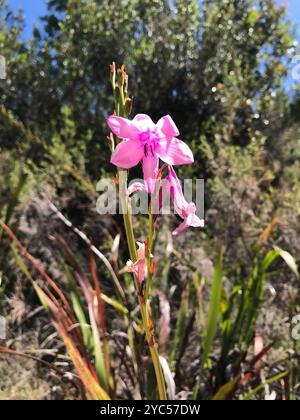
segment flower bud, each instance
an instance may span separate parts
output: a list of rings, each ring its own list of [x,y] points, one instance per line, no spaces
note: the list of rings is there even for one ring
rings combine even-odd
[[[125,113],[128,117],[131,114],[133,102],[133,99],[129,97],[127,97],[125,101]]]
[[[110,78],[113,88],[114,90],[115,88],[116,76],[116,72],[115,63],[114,61],[111,65],[110,63]]]
[[[118,75],[118,83],[121,89],[122,88],[123,88],[127,77],[127,85],[128,83],[128,77],[125,70],[125,65],[123,64],[120,69],[119,67],[117,71]]]

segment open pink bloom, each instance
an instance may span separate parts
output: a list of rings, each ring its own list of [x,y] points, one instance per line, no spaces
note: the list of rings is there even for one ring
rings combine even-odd
[[[147,191],[145,185],[139,182],[135,182],[129,186],[127,190],[127,194],[129,197],[133,194],[137,192]]]
[[[174,203],[174,206],[177,213],[183,220],[183,221],[173,233],[173,235],[177,235],[185,230],[189,227],[204,227],[204,220],[201,220],[196,214],[197,209],[195,204],[192,202],[188,203],[184,197],[181,184],[173,168],[169,166],[169,173],[167,177],[167,180],[169,184],[170,192],[171,197]]]
[[[167,164],[172,165],[191,164],[194,160],[192,151],[184,142],[176,138],[179,134],[177,127],[170,116],[164,116],[155,124],[148,115],[142,114],[137,114],[132,120],[112,115],[107,118],[107,122],[111,130],[116,136],[125,140],[118,145],[112,156],[111,161],[114,165],[125,169],[129,169],[135,166],[142,160],[144,177],[148,193],[153,193],[155,187],[159,165],[159,158]]]
[[[134,263],[130,260],[127,262],[126,267],[127,272],[135,273],[137,276],[140,285],[142,285],[145,279],[146,267],[147,267],[146,263],[145,252],[145,244],[137,242],[138,246],[139,247],[137,251],[138,256],[138,260]]]

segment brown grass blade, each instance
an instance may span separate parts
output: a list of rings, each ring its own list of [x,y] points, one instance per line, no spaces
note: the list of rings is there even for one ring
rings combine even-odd
[[[77,372],[84,386],[87,391],[88,397],[93,400],[110,400],[109,396],[103,388],[99,384],[95,378],[90,371],[84,360],[80,354],[74,343],[70,338],[67,332],[61,324],[57,322],[56,328],[63,340],[65,345],[74,365]]]

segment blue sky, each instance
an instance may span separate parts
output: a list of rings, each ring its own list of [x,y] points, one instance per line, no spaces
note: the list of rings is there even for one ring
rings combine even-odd
[[[26,26],[25,31],[25,35],[24,33],[25,38],[29,38],[32,32],[32,27],[33,29],[34,24],[39,24],[39,17],[44,15],[47,9],[47,4],[46,0],[8,0],[8,5],[12,10],[17,11],[21,7],[23,10],[25,18]]]
[[[25,21],[26,25],[24,34],[24,38],[26,39],[30,38],[32,31],[34,25],[40,26],[42,25],[39,19],[39,17],[44,15],[47,10],[47,0],[8,0],[8,5],[13,11],[17,11],[20,7],[23,9],[23,13],[25,17]],[[286,4],[287,9],[289,18],[295,23],[296,34],[297,34],[299,41],[300,46],[300,0],[275,0],[277,5]],[[289,75],[285,83],[286,87],[290,88],[293,84],[293,80],[291,79],[291,75]]]
[[[31,32],[34,24],[39,24],[39,17],[46,13],[47,8],[46,4],[46,0],[8,0],[9,5],[13,10],[17,10],[20,7],[22,7],[24,12],[26,24],[26,30],[24,34],[26,38],[30,37]],[[287,4],[288,12],[290,18],[298,24],[298,28],[300,25],[300,0],[276,0],[277,5],[283,3]],[[299,33],[300,36],[300,30]]]
[[[300,35],[300,29],[299,31],[300,23],[300,0],[276,0],[276,2],[278,5],[282,4],[286,4],[287,5],[288,15],[291,20],[297,24],[297,26],[298,38]]]

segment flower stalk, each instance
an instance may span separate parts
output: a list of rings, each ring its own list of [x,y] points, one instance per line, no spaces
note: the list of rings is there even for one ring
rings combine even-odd
[[[166,392],[165,381],[160,362],[157,343],[155,337],[154,326],[150,315],[151,313],[149,299],[149,285],[152,281],[151,256],[151,250],[153,242],[154,226],[151,211],[149,211],[149,234],[145,254],[147,269],[146,290],[144,290],[144,284],[140,284],[136,272],[133,276],[141,314],[144,332],[151,356],[155,372],[159,397],[160,400],[167,400]],[[120,205],[122,210],[127,242],[131,261],[138,262],[138,255],[132,221],[132,214],[130,200],[127,193],[128,175],[128,170],[118,167],[118,172],[120,195]],[[110,65],[111,73],[111,79],[115,100],[115,110],[114,115],[119,117],[128,118],[132,107],[132,100],[128,95],[128,75],[126,74],[124,64],[116,73],[115,64]],[[119,144],[121,139],[117,138],[115,144]]]

